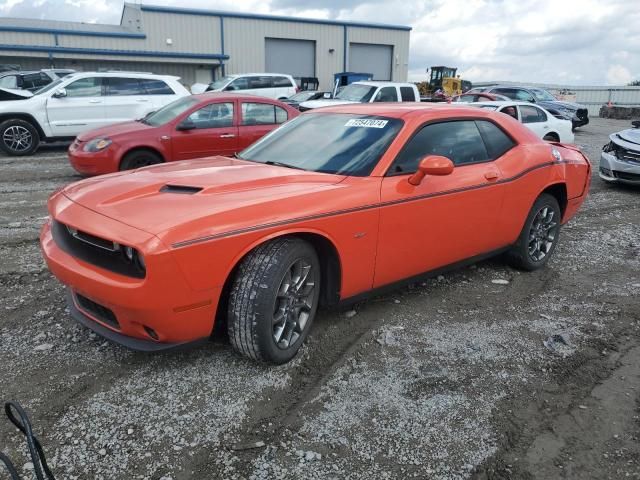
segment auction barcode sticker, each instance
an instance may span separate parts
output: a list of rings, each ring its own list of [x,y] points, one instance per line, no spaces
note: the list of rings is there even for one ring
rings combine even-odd
[[[362,119],[351,119],[344,125],[347,127],[355,127],[376,128],[383,128],[388,124],[388,120],[363,119]]]

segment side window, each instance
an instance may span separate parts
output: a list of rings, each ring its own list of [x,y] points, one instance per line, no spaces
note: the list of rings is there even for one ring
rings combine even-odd
[[[245,90],[249,88],[248,83],[249,83],[247,78],[245,77],[239,77],[241,78],[237,78],[230,83],[225,89],[226,90],[234,91],[237,90]]]
[[[516,107],[512,105],[510,105],[503,107],[500,111],[500,112],[510,116],[517,120],[518,120],[518,116]]]
[[[533,123],[542,122],[546,121],[546,115],[539,109],[533,106],[525,105],[521,105],[519,106],[522,118],[522,123]]]
[[[414,90],[413,88],[405,86],[401,86],[400,91],[403,103],[404,102],[413,102],[417,101]]]
[[[376,102],[398,102],[397,91],[395,87],[390,86],[388,87],[384,87],[379,90],[375,97],[373,101]]]
[[[93,77],[89,77],[76,80],[67,85],[65,88],[68,97],[96,97],[102,95],[102,78]]]
[[[470,120],[430,124],[424,127],[409,140],[394,162],[389,174],[403,174],[415,172],[421,159],[428,155],[441,155],[451,159],[456,166],[487,161],[490,159],[475,121]]]
[[[272,79],[274,77],[264,76],[258,77],[249,77],[249,84],[248,89],[255,89],[272,88],[273,84]]]
[[[242,120],[241,125],[270,125],[284,122],[287,118],[287,113],[281,108],[271,104],[263,103],[256,103],[242,102]],[[279,109],[282,113],[277,113]],[[284,114],[284,121],[282,119]]]
[[[524,90],[516,90],[515,93],[515,98],[522,101],[531,102],[535,102],[535,100],[531,94],[528,91]]]
[[[493,160],[497,159],[513,147],[515,143],[501,128],[489,121],[479,120],[476,123],[485,143],[489,157]]]
[[[275,115],[276,123],[279,124],[286,122],[288,119],[288,114],[286,110],[280,107],[276,106],[275,107]]]
[[[288,78],[284,77],[272,77],[273,79],[273,87],[284,87],[288,88],[292,87],[291,81]]]
[[[213,103],[202,108],[190,114],[187,120],[193,122],[196,128],[199,129],[215,128],[228,127],[233,125],[233,103]]]
[[[12,89],[18,88],[17,81],[17,76],[13,75],[10,75],[0,78],[0,87],[7,88],[14,88]]]
[[[509,88],[499,88],[492,90],[491,94],[492,93],[496,93],[507,97],[511,99],[517,99],[517,92],[515,89]]]
[[[121,96],[144,95],[145,93],[140,84],[139,80],[136,78],[117,78],[113,77],[107,79],[107,96]]]
[[[172,95],[175,93],[165,82],[161,80],[149,79],[139,79],[140,84],[144,91],[148,95]]]

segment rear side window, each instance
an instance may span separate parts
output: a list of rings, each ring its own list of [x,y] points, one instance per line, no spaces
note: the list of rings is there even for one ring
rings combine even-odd
[[[292,87],[291,81],[288,78],[284,77],[272,77],[273,79],[273,87],[284,87],[288,88]]]
[[[378,92],[375,97],[373,101],[376,102],[398,102],[397,91],[395,87],[382,87]]]
[[[494,160],[502,156],[516,144],[501,128],[489,121],[476,121],[476,124],[483,138],[489,157]]]
[[[288,115],[286,111],[280,107],[271,104],[246,102],[247,103],[242,103],[242,125],[248,126],[253,125],[268,125],[284,123],[287,119]]]
[[[545,113],[537,107],[525,105],[520,105],[520,110],[522,118],[522,123],[532,123],[543,122],[547,121],[547,117]]]
[[[150,95],[172,95],[175,93],[164,81],[155,79],[139,79],[140,84],[145,94]]]
[[[137,78],[107,78],[107,96],[121,96],[142,95],[146,94]]]
[[[413,102],[417,101],[414,90],[413,88],[405,86],[401,86],[400,91],[403,103],[404,102]]]
[[[68,97],[95,97],[102,96],[102,78],[96,77],[90,77],[86,78],[82,78],[72,82],[65,87],[66,92]]]
[[[0,87],[7,88],[14,88],[14,89],[18,87],[17,82],[17,77],[14,75],[10,75],[0,78]]]
[[[190,114],[188,120],[194,123],[196,129],[202,129],[228,127],[233,125],[233,103],[215,103],[206,106]]]
[[[429,155],[441,155],[451,159],[456,166],[489,161],[490,157],[474,120],[464,120],[431,124],[424,127],[409,140],[394,162],[389,174],[399,174],[414,173],[421,159]]]
[[[43,73],[37,73],[33,74],[28,74],[23,76],[23,83],[22,88],[29,89],[40,88],[47,85],[51,83],[51,79],[47,75]]]

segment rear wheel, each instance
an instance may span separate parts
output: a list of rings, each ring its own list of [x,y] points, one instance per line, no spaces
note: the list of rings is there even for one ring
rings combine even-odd
[[[135,150],[126,154],[120,164],[120,171],[135,169],[151,165],[162,163],[163,159],[157,154],[149,150]]]
[[[309,331],[317,310],[320,290],[320,264],[314,248],[303,240],[291,237],[285,237],[268,242],[256,248],[240,264],[232,284],[228,309],[228,333],[232,345],[237,352],[255,360],[277,364],[285,363],[296,355]]]
[[[555,249],[558,241],[560,230],[561,212],[558,202],[555,197],[547,193],[543,193],[538,198],[531,209],[518,240],[508,254],[510,262],[515,267],[530,271],[543,267],[548,261]]]
[[[5,121],[0,124],[0,148],[9,155],[16,156],[25,156],[34,153],[38,148],[40,141],[39,135],[37,130],[30,122],[20,119],[11,119]]]

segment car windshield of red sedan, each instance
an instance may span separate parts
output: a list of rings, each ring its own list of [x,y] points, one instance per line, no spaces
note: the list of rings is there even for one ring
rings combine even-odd
[[[237,155],[241,159],[280,166],[324,173],[358,176],[365,176],[369,175],[404,123],[398,119],[376,116],[345,114],[303,114],[272,132]]]
[[[196,104],[198,100],[191,96],[183,97],[163,107],[140,120],[143,123],[153,126],[157,126],[164,125],[173,120]]]

